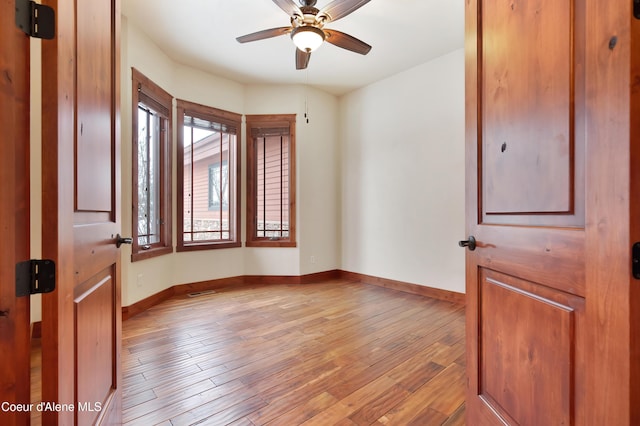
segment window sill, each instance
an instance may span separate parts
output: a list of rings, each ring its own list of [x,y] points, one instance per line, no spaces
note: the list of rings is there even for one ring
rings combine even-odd
[[[246,247],[285,247],[283,248],[290,247],[297,247],[297,243],[295,241],[283,240],[277,240],[273,241],[269,240],[255,240],[251,241],[246,241],[245,244]]]
[[[167,246],[161,247],[151,248],[147,250],[140,250],[137,252],[131,254],[131,262],[134,262],[156,257],[167,254],[173,253],[173,246]]]
[[[179,252],[197,251],[202,250],[212,250],[219,249],[234,248],[241,247],[241,242],[222,242],[218,243],[212,242],[204,242],[202,243],[192,243],[184,245],[178,245],[176,251]]]

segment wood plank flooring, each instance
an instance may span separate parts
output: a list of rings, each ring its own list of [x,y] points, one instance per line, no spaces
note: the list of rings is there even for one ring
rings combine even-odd
[[[336,280],[313,284],[291,285],[246,286],[218,290],[212,294],[191,298],[185,296],[166,301],[123,323],[123,420],[126,425],[331,425],[464,425],[464,306],[355,282]]]
[[[42,401],[41,394],[42,396],[42,382],[41,378],[42,372],[42,355],[41,338],[31,338],[31,352],[30,356],[31,364],[30,372],[31,380],[30,386],[31,392],[31,403],[36,405]],[[42,416],[40,411],[36,410],[31,410],[31,426],[40,426],[42,423]]]

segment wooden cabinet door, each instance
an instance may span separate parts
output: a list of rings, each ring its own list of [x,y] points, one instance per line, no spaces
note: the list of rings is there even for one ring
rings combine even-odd
[[[120,398],[121,380],[120,375],[121,315],[119,250],[116,246],[116,237],[120,232],[119,34],[120,10],[118,0],[49,0],[49,4],[56,10],[57,32],[55,41],[43,41],[43,254],[56,260],[58,269],[58,284],[56,292],[43,297],[43,400],[68,405],[60,410],[43,412],[43,424],[119,424],[121,415]]]
[[[467,252],[467,357],[468,367],[467,425],[531,425],[628,424],[637,397],[628,380],[638,375],[629,336],[637,332],[629,302],[633,301],[630,250],[633,237],[629,226],[640,218],[629,218],[633,203],[629,187],[630,141],[629,76],[631,5],[618,1],[604,3],[588,0],[466,0],[466,107],[467,233],[477,239],[477,249]]]

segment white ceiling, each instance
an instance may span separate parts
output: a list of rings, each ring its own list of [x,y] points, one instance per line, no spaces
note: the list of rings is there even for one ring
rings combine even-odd
[[[174,61],[243,83],[308,84],[337,95],[342,94],[426,62],[463,46],[464,32],[464,0],[373,0],[351,14],[326,26],[354,36],[373,46],[369,54],[363,56],[326,43],[313,53],[307,70],[295,70],[295,48],[288,35],[243,44],[237,43],[236,37],[261,30],[289,25],[289,16],[271,0],[122,0],[123,14],[153,40]],[[316,7],[321,10],[331,0],[318,0]]]

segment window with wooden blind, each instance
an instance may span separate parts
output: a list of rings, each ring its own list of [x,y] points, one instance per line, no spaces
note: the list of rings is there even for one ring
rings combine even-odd
[[[172,96],[135,69],[132,69],[132,170],[132,262],[172,252],[171,210],[171,126]]]
[[[178,233],[178,251],[233,247],[240,247],[240,216],[239,201],[240,179],[239,146],[241,122],[241,115],[185,101],[177,100],[178,129],[178,165],[177,169],[178,181],[178,223],[182,224],[182,231]]]
[[[295,115],[246,115],[247,141],[247,246],[284,247],[296,247],[295,218]]]

